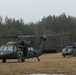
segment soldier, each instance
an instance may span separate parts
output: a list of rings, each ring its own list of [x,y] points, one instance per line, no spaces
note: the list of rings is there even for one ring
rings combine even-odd
[[[17,52],[18,56],[18,62],[21,62],[22,61],[23,53],[22,49],[20,48],[19,47]]]
[[[73,54],[74,58],[76,54],[76,47],[74,45],[73,47]]]

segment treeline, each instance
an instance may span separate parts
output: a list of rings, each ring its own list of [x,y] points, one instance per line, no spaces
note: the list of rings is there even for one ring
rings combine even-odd
[[[59,47],[64,47],[64,45],[70,44],[76,42],[76,18],[69,15],[67,17],[65,13],[62,14],[58,16],[53,15],[53,16],[50,15],[46,17],[43,17],[42,20],[36,23],[32,23],[34,22],[26,24],[22,18],[18,20],[17,21],[14,17],[13,19],[11,18],[5,17],[5,19],[3,19],[0,15],[0,36],[7,36],[22,35],[38,35],[46,33],[44,34],[49,35],[54,35],[56,36],[48,37],[47,36],[46,46],[45,44],[46,49],[56,48],[57,49]],[[37,41],[36,38],[35,41]]]

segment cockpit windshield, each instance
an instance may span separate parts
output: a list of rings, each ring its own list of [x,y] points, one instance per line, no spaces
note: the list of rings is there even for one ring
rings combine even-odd
[[[2,51],[7,51],[12,52],[13,50],[13,46],[11,45],[7,46],[3,46],[1,48],[3,49],[0,49]]]
[[[0,50],[1,52],[4,47],[4,45],[0,47]]]
[[[8,46],[7,51],[11,51],[12,53],[13,49],[13,46]]]
[[[70,52],[74,49],[71,47],[67,47],[69,48],[64,48],[62,52]]]

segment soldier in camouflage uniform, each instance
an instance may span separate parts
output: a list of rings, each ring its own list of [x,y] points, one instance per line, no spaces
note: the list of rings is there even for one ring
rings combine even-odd
[[[18,56],[18,62],[21,62],[22,61],[23,53],[22,49],[20,48],[19,47],[17,52]]]
[[[76,54],[76,47],[74,45],[73,47],[73,54],[74,58]]]

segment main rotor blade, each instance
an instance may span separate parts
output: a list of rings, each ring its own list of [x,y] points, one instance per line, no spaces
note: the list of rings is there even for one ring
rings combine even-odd
[[[0,38],[17,38],[17,36],[3,36],[1,37]]]
[[[26,36],[18,36],[18,38],[24,38],[35,37],[43,37],[46,36],[44,37],[49,36],[54,36],[52,35],[28,35]]]
[[[30,35],[20,36],[14,35],[16,36],[4,36],[0,37],[1,38],[25,38],[38,37],[49,37],[58,36],[69,35],[69,33],[64,33],[66,34],[62,34],[50,35],[49,34],[47,35],[43,34],[45,35]]]
[[[35,37],[41,37],[43,35],[26,35],[24,36],[18,36],[18,38],[24,38]]]

